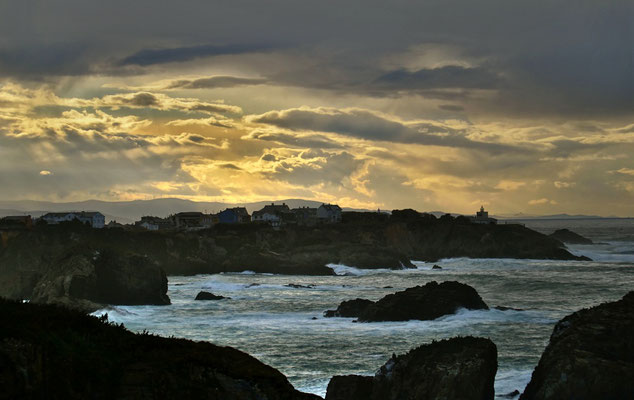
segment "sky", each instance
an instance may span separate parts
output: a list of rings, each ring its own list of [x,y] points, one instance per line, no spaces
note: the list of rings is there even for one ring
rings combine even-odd
[[[482,205],[495,214],[553,214],[557,213],[634,216],[634,7],[632,1],[536,0],[529,1],[445,0],[424,1],[326,0],[262,0],[168,1],[2,0],[0,10],[0,200],[75,201],[93,199],[114,201],[168,197],[235,203],[291,198],[330,202],[353,208],[439,210],[471,214]]]

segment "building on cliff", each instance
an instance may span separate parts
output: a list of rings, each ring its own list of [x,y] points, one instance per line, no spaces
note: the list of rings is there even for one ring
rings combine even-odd
[[[175,227],[173,221],[168,218],[163,218],[152,216],[143,216],[140,221],[135,222],[135,226],[148,230],[154,231],[171,229]]]
[[[317,217],[320,222],[325,223],[337,223],[341,222],[342,218],[342,209],[338,205],[334,204],[322,204],[317,210]]]
[[[470,221],[473,223],[480,224],[497,224],[497,219],[488,216],[488,212],[484,210],[484,206],[481,206],[480,211],[477,212],[475,217],[470,217]]]
[[[75,220],[77,220],[94,228],[103,228],[105,225],[105,216],[99,212],[86,212],[84,211],[78,212],[72,211],[74,212],[57,212],[47,213],[40,218],[48,224],[58,224],[62,222],[69,222]]]
[[[282,205],[276,205],[272,202],[271,205],[267,205],[260,210],[253,212],[252,221],[255,222],[267,223],[274,227],[279,227],[291,220],[290,215],[293,214],[289,208],[284,202]]]
[[[317,225],[318,221],[317,214],[317,208],[303,207],[298,207],[300,208],[295,208],[290,211],[295,215],[297,225],[304,226],[313,226]]]
[[[203,222],[205,215],[201,212],[180,212],[169,217],[175,227],[180,229],[191,228],[201,228],[204,226]]]
[[[218,214],[218,223],[247,223],[251,222],[251,217],[245,207],[236,207],[234,208],[228,208]]]

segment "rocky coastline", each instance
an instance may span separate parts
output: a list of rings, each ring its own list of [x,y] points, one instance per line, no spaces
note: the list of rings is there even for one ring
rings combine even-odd
[[[45,395],[54,398],[142,398],[275,399],[319,399],[315,395],[298,392],[280,372],[235,349],[206,343],[129,332],[123,326],[107,322],[107,317],[94,317],[57,305],[29,303],[0,299],[0,381],[4,382],[1,398],[40,398]],[[631,398],[634,393],[634,342],[631,333],[634,328],[634,292],[629,292],[621,300],[578,311],[559,321],[521,399],[558,399]],[[394,355],[372,376],[334,376],[328,386],[326,399],[387,399],[414,398],[420,399],[455,398],[493,399],[493,385],[497,368],[497,352],[495,344],[487,338],[456,337],[422,345],[402,355]],[[507,397],[515,397],[520,393],[512,392]]]
[[[464,218],[440,218],[419,216],[412,219],[395,218],[384,220],[353,219],[347,222],[312,227],[290,226],[279,230],[263,224],[220,224],[209,230],[164,232],[132,231],[120,229],[92,229],[77,223],[35,227],[31,230],[16,232],[4,238],[0,247],[0,295],[10,298],[40,299],[71,304],[69,299],[114,304],[167,304],[162,276],[208,274],[249,270],[258,273],[305,275],[334,275],[333,270],[326,265],[332,263],[367,269],[378,268],[400,269],[414,267],[410,260],[431,261],[449,257],[558,259],[565,260],[588,260],[569,253],[561,241],[518,225],[489,225],[473,224]],[[139,287],[139,294],[134,295],[125,291],[143,280],[130,277],[129,263],[135,264],[151,282],[150,287]],[[94,298],[92,287],[104,287],[116,281],[117,292],[110,298],[102,294]],[[91,257],[100,254],[109,254],[112,262],[97,267]]]

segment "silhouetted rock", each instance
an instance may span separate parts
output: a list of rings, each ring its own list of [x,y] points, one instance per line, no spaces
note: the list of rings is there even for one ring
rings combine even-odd
[[[593,244],[592,240],[584,237],[574,232],[567,229],[560,229],[549,235],[551,237],[560,241],[564,243],[573,244]]]
[[[195,299],[196,300],[215,300],[230,299],[230,298],[219,295],[215,295],[209,292],[205,291],[200,291],[197,295]]]
[[[443,268],[438,265],[434,265],[432,268],[432,270],[443,270],[441,269]]]
[[[133,305],[151,304],[160,305],[170,304],[170,300],[167,294],[167,279],[165,273],[147,258],[136,255],[121,256],[111,251],[106,250],[99,252],[73,251],[52,263],[48,269],[37,282],[31,297],[33,302],[62,304],[87,311],[93,311],[100,308],[102,304]]]
[[[453,281],[439,283],[432,281],[423,286],[418,286],[386,296],[365,308],[358,316],[359,322],[418,320],[432,320],[445,315],[455,313],[459,308],[474,309],[488,309],[488,307],[478,294],[476,290],[468,285]]]
[[[634,399],[634,292],[629,292],[621,300],[578,311],[564,318],[556,324],[548,344],[521,398],[522,400],[545,399]]]
[[[494,381],[497,369],[497,348],[491,340],[482,338],[463,337],[444,340],[421,346],[403,355],[391,358],[374,376],[336,376],[331,379],[327,389],[326,400],[349,400],[446,399],[494,399]]]
[[[210,343],[166,338],[144,334],[134,334],[119,325],[105,323],[100,319],[52,305],[24,304],[0,299],[0,378],[2,385],[0,398],[13,399],[112,399],[250,399],[275,400],[318,399],[317,396],[298,392],[279,371],[236,349],[217,346]]]
[[[340,304],[336,310],[328,310],[324,312],[324,317],[345,317],[350,318],[359,316],[367,307],[372,305],[375,303],[367,299],[356,298],[358,299],[344,301]]]

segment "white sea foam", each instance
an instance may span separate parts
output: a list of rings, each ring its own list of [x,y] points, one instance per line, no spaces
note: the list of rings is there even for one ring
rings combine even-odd
[[[336,264],[333,263],[325,265],[334,271],[336,275],[345,276],[357,276],[374,275],[384,273],[389,273],[394,271],[390,269],[361,269],[354,267],[347,266],[342,264]]]
[[[588,245],[567,245],[570,252],[579,256],[584,255],[590,258],[594,261],[603,262],[630,263],[634,263],[634,242],[607,242]]]
[[[495,389],[496,397],[500,397],[518,390],[521,394],[530,380],[533,370],[531,369],[506,369],[504,370],[498,370],[495,380]],[[518,399],[519,396],[513,397]]]

